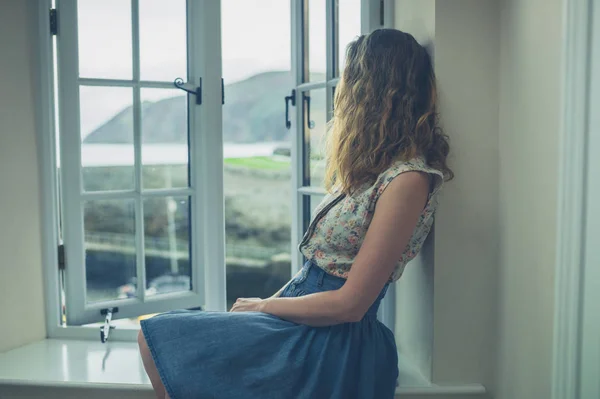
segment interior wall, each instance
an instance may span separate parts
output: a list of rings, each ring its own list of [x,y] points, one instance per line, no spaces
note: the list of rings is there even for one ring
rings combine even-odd
[[[394,14],[395,28],[412,34],[419,43],[423,44],[428,42],[434,38],[435,34],[435,12],[436,0],[395,0],[394,7]]]
[[[401,362],[407,362],[412,366],[416,368],[424,380],[430,381],[432,377],[433,337],[434,255],[433,234],[432,233],[415,259],[408,264],[401,279],[397,282],[394,290],[396,307],[395,324],[395,336]],[[420,44],[432,44],[429,49],[434,50],[435,22],[435,0],[397,0],[394,6],[395,16],[395,28],[412,34]]]
[[[435,65],[438,82],[441,122],[451,141],[450,165],[457,177],[443,189],[436,220],[434,260],[435,268],[433,379],[435,383],[482,383],[488,388],[494,381],[496,349],[496,319],[499,234],[498,229],[498,173],[499,41],[498,2],[494,0],[438,0],[435,6]]]
[[[433,237],[429,236],[419,255],[408,264],[402,277],[396,284],[395,295],[396,310],[395,325],[395,337],[401,363],[406,362],[416,369],[425,381],[431,381],[432,375],[433,341],[433,305],[434,289],[433,285],[434,273],[433,250]]]
[[[0,15],[0,69],[2,75],[0,82],[0,299],[0,319],[2,323],[0,338],[0,352],[43,338],[46,334],[45,327],[41,259],[40,208],[34,110],[35,88],[32,84],[34,73],[32,42],[36,29],[31,3],[19,0],[3,0]]]
[[[451,139],[450,165],[456,174],[456,179],[447,184],[442,194],[436,218],[433,248],[425,255],[434,266],[433,324],[432,379],[434,383],[482,383],[488,387],[494,382],[495,362],[498,250],[498,123],[499,26],[497,1],[492,0],[395,0],[395,27],[410,33],[421,43],[433,42],[434,62],[437,75],[442,126]],[[426,301],[413,295],[409,298],[411,290],[400,282],[397,291],[398,307],[398,331],[417,329],[413,326],[406,326],[406,317],[401,316],[404,307],[419,309]],[[415,344],[405,336],[398,339],[406,346]],[[403,282],[412,285],[415,281]]]
[[[562,16],[563,0],[502,0],[501,5],[500,105],[500,259],[498,325],[499,345],[497,399],[510,399],[549,398],[551,394],[551,381],[554,301],[554,282],[557,202],[558,147],[561,105],[561,58],[563,29]]]

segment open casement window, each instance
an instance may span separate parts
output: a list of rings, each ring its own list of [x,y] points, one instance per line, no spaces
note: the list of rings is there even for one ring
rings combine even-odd
[[[102,321],[107,308],[115,311],[113,318],[128,318],[180,308],[206,307],[225,311],[223,198],[222,189],[221,84],[219,53],[219,3],[209,1],[161,0],[57,0],[59,31],[57,36],[61,203],[65,261],[66,322],[69,326]],[[187,91],[177,88],[174,82],[177,78]],[[110,54],[107,59],[96,54]]]
[[[311,212],[323,197],[323,138],[327,121],[331,118],[334,91],[344,64],[345,46],[359,35],[388,24],[392,13],[383,24],[383,0],[278,0],[265,10],[266,0],[131,0],[57,0],[50,30],[55,32],[58,123],[56,163],[49,154],[44,164],[58,172],[60,211],[47,219],[49,227],[60,224],[65,264],[60,280],[48,279],[48,292],[57,292],[61,284],[63,299],[54,298],[49,302],[65,304],[60,324],[68,327],[101,324],[108,309],[119,322],[115,335],[124,339],[135,336],[120,327],[136,327],[136,318],[174,309],[226,310],[237,297],[269,296],[282,286],[303,264],[297,246],[311,218]],[[59,328],[49,321],[50,336],[90,337],[92,329]],[[288,113],[282,101],[287,92]],[[174,85],[177,78],[184,90]]]
[[[286,100],[286,106],[295,105],[295,122],[290,125],[293,132],[292,148],[293,180],[295,191],[293,200],[295,212],[293,230],[294,243],[300,242],[312,219],[314,210],[326,193],[324,189],[325,155],[325,137],[328,123],[332,117],[334,93],[346,62],[346,49],[348,44],[362,34],[388,25],[385,16],[386,2],[370,0],[292,0],[293,8],[292,30],[293,34],[293,73],[295,81],[295,87]],[[394,289],[391,289],[382,304],[380,317],[389,327],[393,329],[394,299]],[[299,252],[293,260],[293,268],[297,271],[305,260]]]

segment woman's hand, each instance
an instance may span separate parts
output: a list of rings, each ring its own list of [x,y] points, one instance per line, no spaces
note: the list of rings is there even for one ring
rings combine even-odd
[[[232,307],[230,311],[233,312],[263,312],[264,305],[266,301],[260,298],[238,298]]]

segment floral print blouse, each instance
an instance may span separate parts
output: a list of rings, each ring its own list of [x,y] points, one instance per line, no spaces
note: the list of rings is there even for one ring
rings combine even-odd
[[[348,196],[333,193],[326,196],[315,211],[315,215],[299,247],[303,255],[314,264],[323,269],[328,273],[339,277],[346,278],[365,237],[366,233],[374,214],[377,201],[388,185],[393,179],[402,173],[410,171],[421,171],[431,175],[433,184],[426,205],[421,214],[416,227],[408,244],[397,264],[389,281],[397,281],[401,276],[407,263],[417,255],[429,233],[433,222],[434,213],[437,206],[438,194],[443,182],[443,173],[428,166],[423,158],[416,158],[410,161],[399,161],[395,163],[378,177],[374,184]]]

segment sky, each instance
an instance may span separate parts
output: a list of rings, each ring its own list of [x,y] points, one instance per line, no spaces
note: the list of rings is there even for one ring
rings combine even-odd
[[[258,73],[275,70],[291,70],[291,20],[289,0],[221,0],[223,76],[227,84],[247,78]],[[81,78],[132,79],[132,63],[131,6],[128,0],[78,0],[79,65]],[[186,77],[186,0],[139,0],[140,38],[140,76],[142,80],[171,82],[177,77]],[[121,110],[132,104],[132,89],[112,87],[82,87],[80,91],[81,123],[81,136],[86,136]],[[309,0],[309,64],[311,72],[325,72],[326,53],[325,0]],[[360,33],[360,0],[339,0],[339,33],[341,48]],[[182,93],[175,90],[143,89],[142,100],[154,101]]]

